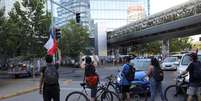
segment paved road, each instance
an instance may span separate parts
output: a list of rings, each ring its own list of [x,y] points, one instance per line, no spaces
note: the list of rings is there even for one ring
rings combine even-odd
[[[75,68],[61,68],[60,71],[60,77],[61,95],[61,101],[64,101],[66,95],[71,92],[77,90],[79,90],[80,92],[81,89],[79,85],[82,81],[82,77],[84,70]],[[39,93],[38,95],[38,91],[34,91],[34,92],[29,93],[14,97],[4,100],[2,101],[42,101],[42,97]],[[101,77],[101,81],[102,80],[107,76],[111,74],[116,74],[118,70],[118,66],[114,67],[106,67],[102,68],[102,67],[97,69],[98,72]],[[175,83],[175,79],[174,79],[176,74],[175,73],[177,72],[173,71],[166,71],[165,74],[165,78],[163,82],[163,88],[166,88],[168,85],[173,84]],[[24,79],[20,82],[25,82],[26,84],[30,78],[26,79]],[[160,101],[160,99],[158,96],[156,101]],[[38,79],[36,79],[35,81],[37,84],[38,80]],[[14,87],[18,85],[16,85],[11,86]],[[1,90],[0,92],[1,95]],[[0,88],[1,89],[1,86]]]

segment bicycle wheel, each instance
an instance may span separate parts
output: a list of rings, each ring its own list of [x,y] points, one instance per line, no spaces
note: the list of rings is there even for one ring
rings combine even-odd
[[[65,101],[90,101],[84,93],[78,91],[74,91],[74,92],[69,93],[66,97]]]
[[[113,84],[109,84],[108,86],[108,90],[112,91],[117,93],[118,92],[117,87]]]
[[[109,90],[105,91],[104,90],[104,94],[103,92],[101,96],[101,101],[120,101],[120,99],[118,95],[114,92],[112,91],[107,91]]]
[[[172,85],[168,86],[165,90],[164,95],[166,100],[169,101],[186,101],[187,96],[182,88],[179,88],[175,85]]]
[[[101,88],[98,88],[96,95],[96,101],[101,101],[101,98],[105,96],[106,96],[106,93],[104,93],[108,90],[105,88],[99,87]],[[114,96],[110,95],[107,95],[108,98],[112,99],[113,100],[112,96],[113,97]]]

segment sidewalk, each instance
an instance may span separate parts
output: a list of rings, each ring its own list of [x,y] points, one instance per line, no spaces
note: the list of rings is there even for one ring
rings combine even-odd
[[[2,79],[4,80],[0,80],[1,84],[0,85],[1,88],[0,93],[0,100],[8,98],[19,95],[30,92],[34,91],[38,89],[38,82],[39,82],[37,78],[36,80],[30,79],[7,79],[9,80]]]

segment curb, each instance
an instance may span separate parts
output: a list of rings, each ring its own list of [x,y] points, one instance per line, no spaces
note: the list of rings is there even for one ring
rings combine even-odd
[[[17,96],[31,92],[38,90],[40,88],[38,86],[34,86],[34,87],[20,91],[6,95],[2,96],[0,96],[0,100],[6,99]]]
[[[0,94],[0,101],[3,100],[14,97],[28,93],[39,90],[39,89],[38,85],[36,85],[30,88],[28,88],[24,90],[19,91],[5,95],[1,96]],[[71,83],[74,81],[70,80],[64,80],[63,83],[64,84],[66,85]]]

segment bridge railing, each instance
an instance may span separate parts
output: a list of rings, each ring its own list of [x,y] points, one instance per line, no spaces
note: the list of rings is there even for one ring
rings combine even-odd
[[[115,30],[109,33],[107,38],[109,39],[118,37],[122,37],[132,32],[142,31],[143,30],[150,27],[166,23],[177,20],[187,17],[197,15],[201,13],[201,0],[193,0],[188,2],[187,2],[178,6],[173,7],[173,8],[148,17],[144,19],[134,22],[122,27]]]

